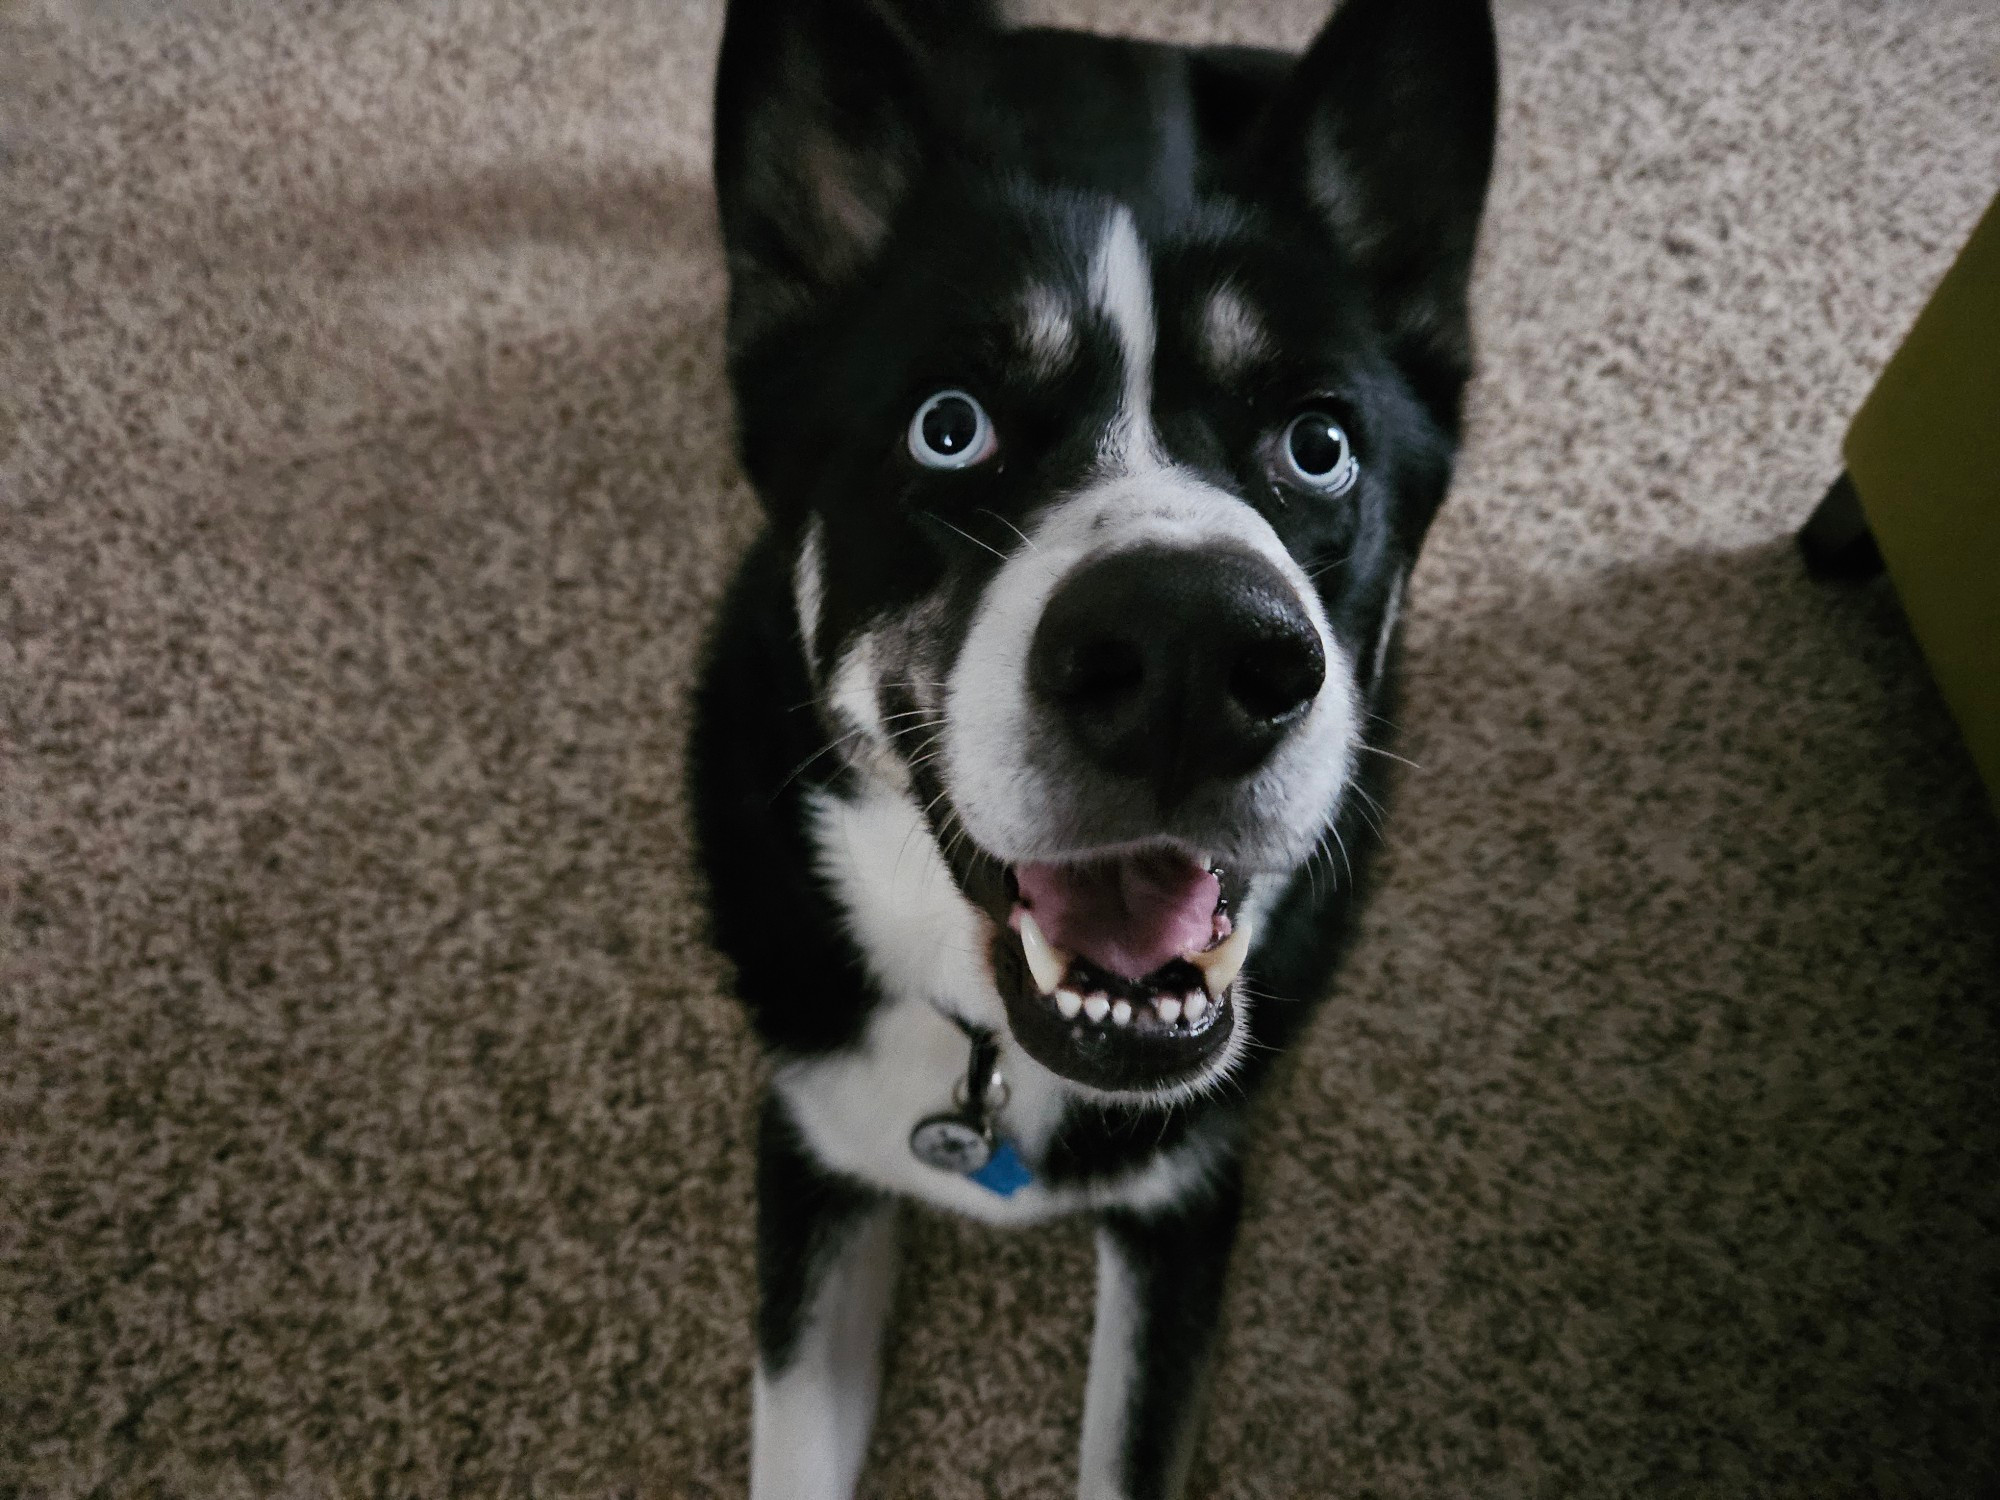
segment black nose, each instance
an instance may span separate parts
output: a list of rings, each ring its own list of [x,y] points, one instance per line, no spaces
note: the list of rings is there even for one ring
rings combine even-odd
[[[1325,679],[1325,661],[1318,634],[1291,585],[1266,561],[1247,551],[1146,548],[1124,551],[1081,567],[1062,583],[1045,608],[1030,650],[1030,688],[1057,716],[1086,757],[1105,770],[1150,782],[1166,807],[1205,780],[1245,775],[1267,758],[1289,728],[1306,713]]]

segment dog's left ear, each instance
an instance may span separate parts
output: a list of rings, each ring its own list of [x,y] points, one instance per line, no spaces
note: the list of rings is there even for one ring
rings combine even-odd
[[[1262,126],[1259,166],[1277,177],[1272,187],[1300,199],[1369,282],[1371,297],[1399,352],[1420,377],[1439,378],[1453,405],[1471,359],[1466,290],[1494,153],[1498,77],[1496,42],[1487,0],[1346,0],[1299,62]]]
[[[809,308],[855,273],[879,249],[918,176],[933,165],[944,135],[941,118],[963,38],[993,24],[981,0],[731,0],[717,71],[713,170],[731,275],[731,343],[737,347]]]

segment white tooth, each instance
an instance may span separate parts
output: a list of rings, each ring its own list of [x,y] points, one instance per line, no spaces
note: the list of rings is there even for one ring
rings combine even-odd
[[[1210,1002],[1205,994],[1193,993],[1186,998],[1185,1005],[1186,1016],[1191,1025],[1198,1023],[1209,1007]]]
[[[1084,999],[1082,1009],[1091,1021],[1096,1022],[1102,1021],[1111,1008],[1109,998],[1101,993],[1094,993]]]
[[[1155,1002],[1158,1015],[1162,1022],[1171,1025],[1178,1021],[1182,1011],[1182,1002],[1176,998],[1162,996]]]
[[[1075,992],[1067,989],[1057,989],[1054,996],[1056,1006],[1064,1019],[1074,1019],[1080,1012],[1083,1006],[1083,998]]]
[[[1111,1006],[1111,1017],[1115,1024],[1122,1026],[1128,1025],[1132,1018],[1133,1010],[1131,1004],[1126,1000],[1121,998]]]
[[[1202,970],[1207,992],[1218,1000],[1241,971],[1250,942],[1251,930],[1248,923],[1239,922],[1225,940],[1211,951],[1190,955],[1190,960]]]
[[[1050,945],[1032,915],[1025,910],[1020,913],[1019,933],[1026,961],[1040,991],[1045,995],[1054,992],[1060,984],[1069,966],[1069,958]]]

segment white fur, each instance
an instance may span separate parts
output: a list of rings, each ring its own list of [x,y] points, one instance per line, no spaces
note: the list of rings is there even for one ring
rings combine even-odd
[[[962,895],[910,796],[870,778],[852,801],[827,793],[815,794],[810,803],[820,873],[831,883],[841,903],[846,925],[877,984],[889,995],[935,998],[967,1024],[997,1030],[1006,1026],[1001,1001],[990,980],[985,955],[992,925]],[[962,1034],[952,1029],[962,1069],[965,1047]]]
[[[760,1359],[753,1381],[752,1500],[846,1500],[852,1496],[865,1456],[879,1391],[882,1337],[892,1297],[897,1258],[895,1209],[887,1207],[873,1211],[852,1230],[825,1267],[788,1363],[778,1372],[768,1371]]]
[[[1140,1371],[1137,1344],[1140,1316],[1137,1281],[1112,1236],[1100,1229],[1096,1237],[1097,1272],[1095,1313],[1085,1394],[1079,1472],[1079,1500],[1124,1500],[1122,1481],[1125,1448],[1129,1434],[1130,1398]]]
[[[1144,246],[1131,213],[1122,206],[1112,211],[1091,262],[1089,284],[1092,304],[1112,325],[1120,341],[1124,382],[1120,409],[1101,439],[1100,453],[1108,467],[1128,470],[1163,463],[1151,417],[1152,374],[1156,339],[1156,325],[1150,268]]]
[[[793,591],[801,642],[811,677],[817,682],[819,672],[818,639],[823,603],[823,520],[816,512],[808,521],[793,570]]]
[[[908,765],[894,754],[889,735],[882,721],[877,685],[876,640],[873,631],[864,631],[853,639],[834,666],[828,698],[839,736],[840,753],[847,763],[861,773],[883,779],[902,789],[909,785]]]
[[[844,726],[878,743],[884,740],[876,681],[873,633],[864,631],[851,642],[835,666],[830,697],[831,705]]]
[[[1309,580],[1264,518],[1241,500],[1176,467],[1107,478],[1047,513],[988,586],[948,683],[942,765],[955,807],[968,832],[987,852],[1006,862],[1073,857],[1077,851],[1073,829],[1083,820],[1075,786],[1048,776],[1027,751],[1040,729],[1027,687],[1027,660],[1034,632],[1050,597],[1071,571],[1089,559],[1147,544],[1197,548],[1221,544],[1248,548],[1267,560],[1290,583],[1319,636],[1327,664],[1325,684],[1305,718],[1252,779],[1242,799],[1242,815],[1232,841],[1204,850],[1245,871],[1289,869],[1304,861],[1335,812],[1358,750],[1360,711],[1350,666]]]
[[[1010,1098],[998,1124],[1032,1166],[1039,1162],[1071,1101],[1092,1095],[1041,1066],[1014,1043],[985,958],[991,924],[960,895],[916,806],[898,789],[870,781],[852,802],[823,793],[812,804],[822,871],[840,899],[848,927],[884,997],[870,1017],[860,1046],[779,1067],[774,1082],[817,1158],[863,1181],[992,1223],[1021,1225],[1092,1208],[1119,1206],[1143,1211],[1170,1206],[1205,1179],[1224,1144],[1204,1136],[1113,1182],[1053,1191],[1037,1180],[1006,1199],[967,1179],[927,1166],[909,1151],[909,1132],[923,1116],[949,1108],[953,1088],[968,1064],[968,1039],[944,1012],[995,1031]]]

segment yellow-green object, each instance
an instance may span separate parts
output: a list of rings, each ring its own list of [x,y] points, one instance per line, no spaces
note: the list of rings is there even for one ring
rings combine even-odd
[[[1882,556],[1924,652],[1967,741],[1996,808],[2000,810],[2000,198],[1995,199],[1852,422],[1843,445],[1846,466]]]

